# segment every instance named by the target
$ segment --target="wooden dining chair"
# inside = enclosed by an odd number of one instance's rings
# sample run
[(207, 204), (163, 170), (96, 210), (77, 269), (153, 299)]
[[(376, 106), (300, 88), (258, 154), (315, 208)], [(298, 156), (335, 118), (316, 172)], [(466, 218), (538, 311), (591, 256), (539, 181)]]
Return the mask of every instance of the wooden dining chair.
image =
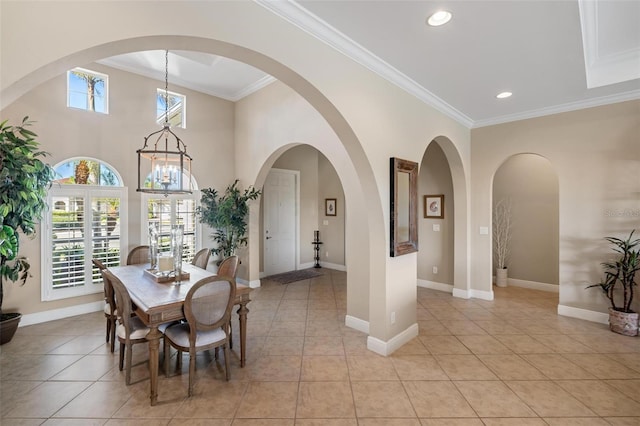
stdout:
[(125, 354), (126, 354), (126, 365), (125, 372), (126, 384), (130, 386), (131, 380), (132, 352), (132, 345), (139, 343), (147, 343), (146, 337), (150, 330), (137, 316), (132, 316), (132, 303), (128, 291), (122, 282), (108, 269), (101, 270), (105, 284), (109, 283), (113, 290), (117, 312), (116, 335), (120, 343), (119, 366), (119, 371), (123, 370)]
[(203, 269), (207, 269), (207, 267), (211, 252), (211, 250), (207, 248), (203, 248), (196, 253), (191, 263), (193, 265)]
[[(237, 255), (233, 255), (226, 258), (221, 262), (218, 268), (217, 272), (217, 276), (231, 277), (235, 280), (237, 276), (237, 271), (239, 263), (239, 258)], [(229, 346), (232, 350), (233, 346), (233, 342), (232, 333), (230, 332)], [(231, 322), (230, 323), (230, 331), (232, 331)]]
[(184, 303), (184, 315), (187, 322), (170, 326), (165, 330), (164, 339), (164, 361), (165, 375), (169, 377), (170, 346), (178, 350), (177, 359), (179, 368), (183, 352), (189, 352), (189, 380), (188, 397), (192, 396), (195, 377), (196, 357), (196, 352), (222, 347), (224, 351), (226, 380), (230, 380), (230, 351), (228, 345), (230, 333), (229, 326), (232, 308), (234, 303), (236, 287), (235, 279), (228, 277), (211, 276), (202, 279), (195, 283), (188, 291)]
[[(106, 320), (106, 342), (110, 343), (110, 349), (113, 354), (115, 348), (115, 334), (117, 315), (117, 311), (114, 298), (113, 289), (110, 283), (103, 279), (105, 305), (103, 310)], [(97, 259), (92, 259), (92, 263), (98, 270), (101, 273), (106, 267), (103, 262)]]
[(141, 246), (134, 247), (129, 253), (127, 257), (127, 262), (126, 260), (127, 265), (140, 264), (149, 263), (149, 250), (150, 250), (148, 245), (139, 245)]

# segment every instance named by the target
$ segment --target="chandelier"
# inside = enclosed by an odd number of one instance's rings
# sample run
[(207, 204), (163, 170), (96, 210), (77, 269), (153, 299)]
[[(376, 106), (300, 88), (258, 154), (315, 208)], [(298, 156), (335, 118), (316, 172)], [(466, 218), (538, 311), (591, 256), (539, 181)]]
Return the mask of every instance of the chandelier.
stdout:
[(165, 60), (164, 121), (163, 128), (150, 134), (144, 138), (144, 144), (142, 148), (137, 150), (138, 158), (138, 185), (137, 192), (160, 194), (167, 196), (171, 194), (187, 194), (192, 193), (191, 184), (191, 163), (192, 159), (187, 153), (185, 143), (170, 129), (169, 116), (168, 67), (168, 50), (165, 50)]

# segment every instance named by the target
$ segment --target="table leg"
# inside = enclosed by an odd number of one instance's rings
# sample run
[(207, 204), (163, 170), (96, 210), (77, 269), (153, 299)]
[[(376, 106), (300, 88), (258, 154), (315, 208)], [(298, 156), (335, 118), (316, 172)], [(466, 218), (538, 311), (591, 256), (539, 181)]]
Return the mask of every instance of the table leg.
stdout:
[(240, 334), (240, 351), (241, 353), (240, 362), (241, 368), (245, 366), (246, 359), (245, 355), (246, 351), (246, 328), (247, 314), (249, 311), (247, 307), (248, 300), (246, 301), (241, 301), (240, 306), (237, 312), (239, 314)]
[(158, 379), (159, 357), (160, 338), (162, 337), (162, 333), (158, 330), (157, 326), (152, 326), (147, 338), (149, 345), (149, 361), (150, 383), (150, 402), (152, 406), (156, 405), (158, 396)]

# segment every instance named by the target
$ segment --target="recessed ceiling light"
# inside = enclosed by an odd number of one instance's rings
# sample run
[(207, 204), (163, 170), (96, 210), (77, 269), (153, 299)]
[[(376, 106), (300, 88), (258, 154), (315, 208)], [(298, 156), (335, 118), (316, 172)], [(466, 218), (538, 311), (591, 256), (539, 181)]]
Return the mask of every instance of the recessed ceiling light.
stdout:
[(507, 91), (503, 92), (502, 92), (495, 96), (497, 97), (495, 98), (502, 99), (508, 98), (512, 96), (512, 93)]
[(451, 13), (447, 11), (443, 10), (436, 12), (430, 16), (427, 20), (427, 24), (431, 26), (440, 26), (445, 24), (450, 21), (452, 17)]

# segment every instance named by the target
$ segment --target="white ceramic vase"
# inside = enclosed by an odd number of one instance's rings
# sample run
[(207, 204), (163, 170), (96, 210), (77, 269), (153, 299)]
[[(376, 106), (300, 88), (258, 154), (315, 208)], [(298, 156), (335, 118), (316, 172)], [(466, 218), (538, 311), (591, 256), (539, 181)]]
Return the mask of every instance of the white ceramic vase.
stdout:
[(508, 269), (506, 268), (500, 268), (496, 269), (496, 285), (499, 287), (507, 287), (508, 281)]

